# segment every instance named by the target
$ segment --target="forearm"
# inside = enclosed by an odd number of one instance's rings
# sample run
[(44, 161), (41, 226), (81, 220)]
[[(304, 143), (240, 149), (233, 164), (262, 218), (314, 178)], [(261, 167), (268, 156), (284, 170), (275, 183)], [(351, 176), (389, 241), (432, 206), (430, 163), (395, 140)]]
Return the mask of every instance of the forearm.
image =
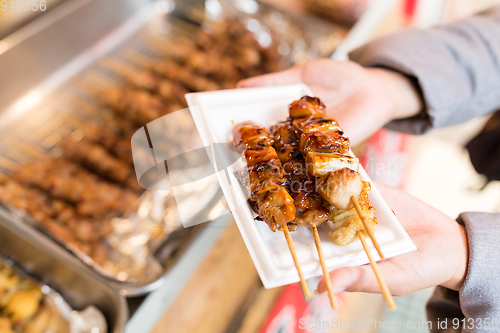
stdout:
[[(409, 115), (408, 119), (393, 121), (388, 127), (411, 133), (423, 133), (433, 128), (456, 124), (491, 112), (500, 107), (500, 38), (500, 6), (489, 11), (456, 23), (426, 30), (408, 30), (376, 40), (350, 53), (351, 59), (367, 67), (380, 67), (392, 69), (415, 79), (418, 88), (422, 92), (425, 112), (422, 116), (419, 112)], [(395, 115), (393, 119), (402, 118)]]

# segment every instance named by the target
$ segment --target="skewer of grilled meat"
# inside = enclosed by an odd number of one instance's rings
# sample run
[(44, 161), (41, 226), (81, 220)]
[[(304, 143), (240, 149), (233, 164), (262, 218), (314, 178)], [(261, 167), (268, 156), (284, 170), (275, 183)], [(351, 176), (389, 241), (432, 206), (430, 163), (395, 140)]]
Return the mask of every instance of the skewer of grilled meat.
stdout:
[(89, 122), (82, 128), (84, 135), (85, 139), (98, 144), (104, 147), (115, 156), (129, 165), (133, 164), (132, 150), (131, 147), (130, 137), (126, 139), (122, 137), (113, 131), (98, 125), (94, 122)]
[(325, 105), (317, 98), (305, 96), (290, 105), (290, 116), (294, 119), (293, 123), (295, 128), (301, 133), (300, 140), (300, 148), (306, 159), (308, 171), (312, 176), (320, 177), (317, 183), (317, 190), (324, 200), (340, 209), (347, 209), (352, 208), (351, 197), (359, 198), (362, 188), (361, 177), (357, 171), (359, 167), (359, 160), (349, 155), (349, 140), (343, 136), (343, 132), (335, 121), (325, 114)]
[(101, 103), (118, 114), (127, 118), (141, 126), (142, 126), (160, 117), (175, 111), (182, 109), (182, 106), (176, 103), (165, 103), (161, 98), (146, 91), (127, 88), (109, 88), (98, 96)]
[(71, 138), (67, 138), (60, 143), (60, 145), (64, 151), (65, 157), (77, 163), (81, 164), (90, 170), (102, 177), (119, 183), (124, 186), (136, 192), (142, 192), (143, 189), (139, 186), (134, 170), (126, 163), (109, 154), (106, 149), (85, 139), (78, 141), (76, 141)]
[(358, 200), (369, 221), (369, 227), (373, 230), (376, 226), (376, 220), (374, 216), (374, 208), (369, 205), (368, 194), (370, 190), (369, 182), (363, 182), (358, 172), (359, 164), (357, 159), (349, 155), (349, 140), (343, 136), (343, 132), (335, 121), (325, 114), (325, 105), (317, 98), (305, 96), (290, 105), (290, 115), (293, 119), (293, 126), (301, 133), (300, 140), (300, 149), (306, 157), (306, 163), (310, 175), (320, 177), (316, 183), (316, 190), (327, 203), (331, 205), (329, 219), (333, 221), (336, 229), (331, 235), (335, 243), (339, 245), (345, 245), (357, 239), (357, 231), (365, 229), (351, 202), (352, 197)]
[[(332, 206), (330, 206), (330, 213), (328, 219), (335, 225), (335, 230), (328, 232), (335, 244), (340, 245), (347, 245), (358, 240), (358, 231), (364, 231), (365, 228), (354, 207), (346, 210), (339, 209)], [(368, 197), (371, 190), (370, 182), (362, 182), (363, 185), (360, 197), (358, 201), (368, 226), (372, 232), (375, 232), (377, 225), (375, 214), (375, 208), (370, 203)]]
[(311, 297), (309, 288), (302, 271), (290, 233), (290, 227), (297, 228), (297, 224), (295, 223), (296, 211), (293, 199), (284, 187), (285, 180), (284, 176), (285, 172), (278, 157), (275, 149), (272, 145), (273, 141), (266, 129), (251, 122), (245, 122), (236, 126), (233, 130), (233, 135), (235, 148), (239, 151), (243, 151), (244, 156), (247, 163), (250, 186), (250, 201), (254, 200), (255, 204), (250, 206), (256, 206), (259, 217), (265, 221), (273, 232), (277, 229), (282, 230), (286, 239), (289, 249), (299, 276), (302, 289), (307, 300)]
[(184, 96), (188, 91), (183, 86), (176, 82), (160, 76), (149, 70), (135, 70), (129, 69), (126, 73), (125, 78), (127, 79), (128, 83), (137, 88), (146, 90), (152, 93), (157, 94), (163, 98), (167, 102), (174, 102), (185, 107), (185, 101)]
[(291, 120), (287, 120), (271, 127), (271, 133), (274, 139), (274, 146), (278, 152), (278, 156), (288, 177), (286, 188), (293, 198), (296, 209), (296, 213), (295, 222), (300, 226), (310, 227), (312, 225), (318, 226), (327, 220), (329, 212), (322, 204), (322, 199), (316, 191), (316, 178), (310, 175), (307, 171), (305, 161), (301, 152), (300, 153), (299, 139), (293, 126)]
[(209, 91), (221, 89), (220, 85), (213, 80), (193, 72), (172, 60), (168, 59), (162, 59), (153, 63), (151, 67), (152, 71), (162, 77), (178, 82), (191, 91)]
[(291, 119), (273, 126), (273, 132), (275, 135), (275, 145), (281, 146), (279, 156), (287, 173), (288, 179), (287, 189), (294, 199), (294, 203), (296, 207), (296, 215), (295, 222), (300, 226), (305, 226), (310, 228), (314, 239), (328, 292), (332, 308), (336, 308), (337, 304), (326, 265), (323, 252), (320, 238), (317, 226), (326, 221), (329, 215), (329, 211), (323, 206), (323, 202), (321, 197), (315, 190), (316, 178), (308, 173), (304, 159), (299, 149), (300, 147), (298, 138), (292, 124)]
[(275, 150), (272, 146), (272, 141), (267, 130), (251, 122), (245, 122), (236, 126), (233, 131), (234, 145), (238, 151), (242, 152), (247, 163), (249, 180), (250, 194), (250, 199), (256, 203), (258, 216), (267, 223), (272, 231), (275, 231), (283, 225), (294, 221), (295, 217), (295, 208), (292, 198), (285, 188), (285, 173)]
[(321, 177), (331, 171), (335, 171), (345, 167), (357, 171), (359, 167), (359, 160), (349, 155), (349, 139), (343, 136), (343, 132), (336, 121), (327, 116), (325, 112), (325, 107), (319, 99), (314, 97), (305, 96), (298, 100), (293, 102), (290, 106), (290, 116), (293, 120), (294, 126), (300, 134), (300, 146), (311, 174), (317, 177)]
[(61, 241), (75, 245), (100, 263), (102, 262), (101, 250), (97, 248), (103, 245), (96, 245), (104, 238), (112, 232), (112, 227), (109, 219), (90, 219), (79, 216), (76, 212), (74, 207), (60, 200), (52, 198), (45, 193), (34, 188), (24, 186), (10, 178), (0, 184), (0, 201), (28, 213), (35, 221), (39, 223), (51, 234)]
[[(262, 73), (277, 70), (279, 60), (277, 56), (277, 52), (269, 52), (269, 50), (277, 48), (272, 43), (270, 47), (262, 47), (256, 39), (253, 33), (247, 29), (244, 25), (237, 21), (231, 20), (216, 22), (212, 31), (199, 31), (193, 40), (185, 38), (177, 41), (176, 45), (182, 44), (184, 52), (175, 52), (173, 55), (176, 59), (193, 71), (213, 77), (219, 81), (227, 82), (228, 86), (231, 81), (235, 83), (240, 79)], [(272, 62), (273, 66), (269, 66)]]
[(65, 159), (48, 157), (25, 165), (13, 171), (11, 177), (25, 185), (35, 187), (47, 192), (54, 197), (75, 204), (77, 213), (83, 216), (106, 217), (110, 217), (123, 214), (132, 207), (137, 199), (137, 195), (130, 191), (108, 182), (101, 180), (97, 176), (82, 168), (76, 164)]
[(102, 59), (101, 64), (105, 67), (111, 69), (124, 77), (128, 84), (136, 88), (146, 90), (152, 93), (157, 94), (163, 98), (167, 102), (176, 102), (182, 105), (185, 105), (185, 101), (184, 96), (187, 91), (185, 88), (178, 83), (160, 76), (148, 69), (144, 69), (134, 68), (121, 61), (112, 59)]

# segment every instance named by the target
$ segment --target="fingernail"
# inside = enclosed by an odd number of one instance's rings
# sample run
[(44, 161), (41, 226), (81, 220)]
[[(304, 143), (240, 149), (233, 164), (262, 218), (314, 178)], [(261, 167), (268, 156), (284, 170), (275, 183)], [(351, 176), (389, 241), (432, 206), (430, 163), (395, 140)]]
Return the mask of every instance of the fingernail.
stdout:
[(315, 289), (313, 293), (315, 293), (313, 294), (318, 296), (319, 295), (325, 294), (326, 291), (322, 293), (319, 292), (318, 289)]

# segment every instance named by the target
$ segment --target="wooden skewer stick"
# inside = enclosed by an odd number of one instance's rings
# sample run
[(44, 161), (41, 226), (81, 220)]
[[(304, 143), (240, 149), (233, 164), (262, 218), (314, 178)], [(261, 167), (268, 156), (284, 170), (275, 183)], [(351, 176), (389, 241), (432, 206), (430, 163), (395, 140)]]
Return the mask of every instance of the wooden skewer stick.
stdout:
[(333, 309), (337, 309), (337, 304), (334, 292), (331, 283), (331, 279), (328, 270), (326, 266), (319, 235), (316, 225), (311, 225), (311, 229), (314, 239), (318, 254), (320, 262), (323, 272), (323, 279), (325, 280), (325, 284), (327, 289), (331, 305)]
[(117, 84), (111, 80), (110, 80), (101, 74), (94, 71), (90, 71), (85, 75), (85, 79), (95, 84), (100, 86), (105, 89), (116, 88)]
[(186, 60), (187, 56), (196, 50), (196, 48), (189, 38), (179, 37), (174, 43), (174, 41), (162, 39), (158, 37), (153, 37), (148, 41), (146, 42), (152, 50), (160, 55), (182, 62)]
[(104, 93), (104, 89), (100, 87), (97, 87), (92, 84), (91, 84), (86, 80), (79, 78), (74, 78), (70, 80), (70, 82), (84, 91), (94, 97), (97, 97)]
[(12, 138), (8, 138), (7, 140), (11, 146), (18, 148), (22, 151), (26, 153), (30, 156), (37, 158), (43, 158), (46, 154), (45, 152), (41, 152), (39, 147), (33, 145), (33, 146), (23, 142), (21, 142), (17, 140)]
[(73, 104), (80, 110), (87, 114), (88, 114), (93, 117), (99, 117), (103, 118), (103, 113), (98, 107), (84, 99), (80, 98), (73, 100)]
[[(187, 21), (172, 17), (171, 21), (173, 26), (177, 26), (178, 27), (180, 32), (184, 33), (183, 34), (192, 36), (196, 34), (200, 29), (198, 25), (191, 23)], [(186, 14), (188, 18), (199, 24), (203, 23), (204, 17), (203, 18), (193, 12), (195, 8), (191, 7), (189, 8)]]
[(127, 60), (128, 60), (142, 67), (146, 67), (146, 68), (150, 67), (154, 64), (154, 60), (136, 51), (131, 49), (126, 49), (123, 55)]
[(177, 56), (177, 54), (171, 46), (175, 45), (172, 42), (159, 39), (155, 39), (149, 44), (148, 44), (152, 50), (164, 56)]
[(392, 296), (388, 287), (379, 270), (378, 266), (371, 253), (367, 243), (364, 235), (362, 231), (358, 231), (357, 234), (368, 257), (370, 262), (370, 264), (376, 277), (382, 292), (384, 298), (387, 303), (390, 310), (395, 311), (397, 307)]
[(14, 162), (9, 159), (3, 158), (5, 157), (0, 156), (0, 167), (2, 167), (9, 170), (14, 170), (18, 165), (18, 164)]
[(300, 283), (306, 299), (310, 299), (311, 298), (311, 294), (307, 282), (304, 277), (302, 273), (301, 267), (297, 257), (295, 249), (288, 227), (286, 223), (282, 225), (284, 234), (290, 251), (295, 265), (300, 278)]
[(119, 60), (107, 58), (104, 58), (99, 61), (99, 64), (103, 67), (113, 71), (118, 74), (124, 76), (131, 76), (135, 74), (135, 71), (127, 65)]
[(355, 197), (351, 197), (351, 201), (353, 204), (359, 216), (359, 217), (363, 224), (365, 229), (368, 233), (368, 234), (378, 253), (381, 259), (381, 260), (385, 260), (385, 258), (377, 241), (372, 231), (369, 227), (365, 217), (357, 200)]

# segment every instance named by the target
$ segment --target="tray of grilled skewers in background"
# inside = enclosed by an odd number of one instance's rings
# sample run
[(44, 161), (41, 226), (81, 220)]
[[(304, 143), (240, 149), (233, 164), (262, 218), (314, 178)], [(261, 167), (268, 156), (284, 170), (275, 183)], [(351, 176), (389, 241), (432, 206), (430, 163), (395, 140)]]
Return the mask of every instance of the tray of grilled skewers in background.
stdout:
[[(193, 117), (205, 143), (212, 147), (218, 179), (233, 215), (265, 287), (271, 288), (299, 281), (299, 277), (285, 237), (281, 229), (286, 220), (303, 274), (306, 279), (323, 274), (310, 225), (317, 226), (327, 269), (332, 270), (340, 267), (361, 265), (369, 262), (361, 244), (358, 240), (358, 231), (366, 230), (349, 198), (354, 195), (359, 202), (361, 210), (383, 253), (387, 258), (415, 250), (415, 246), (362, 167), (349, 149), (348, 133), (343, 134), (337, 123), (326, 116), (319, 100), (306, 96), (313, 94), (305, 84), (287, 86), (251, 88), (189, 94), (188, 101)], [(289, 104), (295, 105), (290, 109), (301, 112), (316, 110), (320, 117), (298, 116), (289, 119)], [(373, 256), (378, 259), (377, 252), (373, 251)]]
[[(76, 78), (60, 83), (67, 73), (63, 71), (54, 76), (56, 89), (46, 96), (30, 95), (29, 105), (34, 97), (37, 105), (18, 116), (19, 110), (1, 116), (0, 161), (0, 208), (13, 223), (27, 223), (50, 237), (126, 294), (131, 295), (144, 293), (156, 288), (167, 270), (204, 225), (184, 227), (212, 219), (225, 212), (219, 203), (220, 191), (215, 177), (190, 185), (183, 181), (181, 195), (174, 195), (175, 188), (167, 185), (155, 188), (147, 172), (139, 175), (136, 162), (152, 158), (150, 148), (132, 155), (131, 138), (156, 120), (185, 107), (184, 93), (231, 88), (242, 78), (285, 68), (303, 60), (331, 54), (345, 32), (332, 26), (297, 19), (261, 4), (246, 11), (236, 5), (222, 1), (218, 13), (189, 8), (189, 16), (198, 20), (197, 25), (185, 23), (153, 8), (146, 23), (132, 34), (128, 29), (112, 51), (100, 53), (99, 47), (84, 55), (94, 61)], [(204, 146), (188, 111), (177, 115), (174, 122), (164, 122), (162, 143), (155, 148), (177, 158), (174, 179), (182, 178), (182, 169), (195, 173), (211, 164), (207, 158), (182, 157), (183, 152)], [(180, 216), (179, 205), (192, 207), (191, 216)], [(153, 163), (162, 166), (162, 160)]]

